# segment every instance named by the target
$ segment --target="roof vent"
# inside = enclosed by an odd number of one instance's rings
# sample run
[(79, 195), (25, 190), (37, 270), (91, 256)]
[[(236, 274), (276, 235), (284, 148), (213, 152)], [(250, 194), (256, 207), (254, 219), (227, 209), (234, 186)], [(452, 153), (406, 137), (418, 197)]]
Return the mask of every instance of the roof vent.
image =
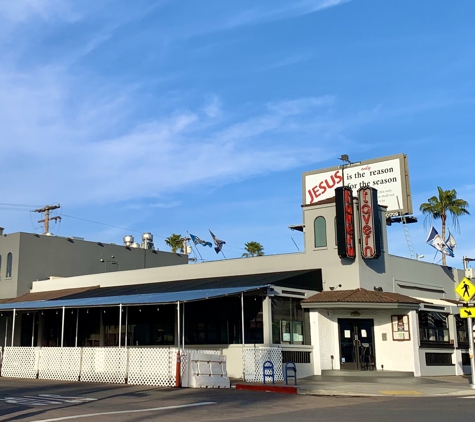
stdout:
[(124, 246), (129, 247), (131, 247), (134, 242), (134, 237), (131, 235), (127, 235), (123, 237)]
[(142, 234), (142, 241), (141, 248), (144, 249), (153, 249), (154, 247), (153, 240), (153, 236), (151, 233), (147, 232)]

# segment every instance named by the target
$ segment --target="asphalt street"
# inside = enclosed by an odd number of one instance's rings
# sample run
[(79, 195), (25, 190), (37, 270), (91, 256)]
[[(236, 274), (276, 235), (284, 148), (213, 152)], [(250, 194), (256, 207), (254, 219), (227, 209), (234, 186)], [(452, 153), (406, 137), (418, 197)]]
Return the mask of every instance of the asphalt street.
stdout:
[(474, 398), (452, 397), (426, 398), (362, 397), (329, 397), (293, 395), (261, 392), (239, 391), (232, 389), (171, 389), (154, 387), (63, 382), (39, 380), (21, 380), (0, 378), (0, 421), (29, 421), (46, 422), (75, 420), (113, 422), (152, 421), (180, 422), (185, 421), (270, 421), (274, 422), (321, 421), (338, 422), (342, 421), (366, 422), (371, 421), (404, 422), (467, 421), (473, 418)]

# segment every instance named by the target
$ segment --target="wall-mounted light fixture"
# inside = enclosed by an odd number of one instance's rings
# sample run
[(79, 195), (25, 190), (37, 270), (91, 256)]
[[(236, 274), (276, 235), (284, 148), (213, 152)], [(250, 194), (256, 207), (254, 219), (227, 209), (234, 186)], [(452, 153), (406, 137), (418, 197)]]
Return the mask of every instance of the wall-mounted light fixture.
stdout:
[(352, 311), (350, 315), (354, 317), (359, 317), (361, 315), (360, 312), (356, 311)]

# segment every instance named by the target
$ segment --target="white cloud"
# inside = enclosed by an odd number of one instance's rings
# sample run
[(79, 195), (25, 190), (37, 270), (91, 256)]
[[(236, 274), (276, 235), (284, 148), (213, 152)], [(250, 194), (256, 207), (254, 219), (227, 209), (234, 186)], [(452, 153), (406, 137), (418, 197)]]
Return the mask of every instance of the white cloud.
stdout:
[(207, 103), (204, 108), (203, 110), (207, 116), (211, 118), (215, 118), (221, 115), (222, 110), (221, 109), (221, 102), (219, 98), (215, 95), (212, 95), (207, 97)]
[(52, 20), (60, 20), (68, 22), (72, 22), (77, 20), (80, 18), (80, 14), (71, 7), (71, 3), (64, 0), (15, 0), (11, 1), (8, 0), (0, 2), (0, 17), (3, 17), (12, 22), (24, 22), (33, 19), (38, 18), (45, 21)]
[[(9, 203), (23, 203), (56, 201), (79, 204), (126, 200), (147, 197), (160, 197), (165, 193), (181, 191), (204, 184), (216, 185), (257, 174), (289, 168), (324, 157), (324, 148), (319, 148), (310, 137), (299, 145), (289, 146), (287, 137), (278, 136), (278, 132), (285, 127), (296, 138), (307, 124), (308, 114), (324, 113), (325, 107), (334, 101), (333, 97), (306, 98), (277, 102), (258, 107), (251, 117), (242, 118), (229, 114), (225, 116), (226, 126), (221, 119), (216, 124), (212, 123), (219, 110), (217, 97), (211, 99), (209, 111), (201, 118), (198, 111), (180, 110), (145, 122), (130, 120), (129, 106), (140, 102), (132, 92), (85, 92), (82, 97), (74, 88), (77, 81), (66, 74), (64, 69), (48, 67), (28, 74), (0, 73), (0, 88), (3, 94), (0, 100), (0, 138), (8, 140), (3, 151), (10, 158), (4, 162), (3, 170), (8, 173), (10, 182), (3, 192)], [(77, 103), (71, 102), (73, 95)]]

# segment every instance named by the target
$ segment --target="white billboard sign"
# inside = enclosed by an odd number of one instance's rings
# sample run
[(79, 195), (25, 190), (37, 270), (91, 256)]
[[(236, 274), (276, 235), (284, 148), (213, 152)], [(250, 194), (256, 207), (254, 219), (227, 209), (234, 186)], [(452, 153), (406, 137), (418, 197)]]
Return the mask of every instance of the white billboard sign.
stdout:
[(359, 188), (367, 186), (372, 187), (378, 190), (378, 203), (387, 207), (387, 215), (412, 214), (412, 203), (410, 195), (409, 176), (407, 162), (407, 156), (400, 154), (393, 156), (380, 158), (316, 171), (304, 173), (303, 178), (303, 205), (313, 204), (335, 196), (334, 189), (343, 185), (351, 187), (355, 196)]

